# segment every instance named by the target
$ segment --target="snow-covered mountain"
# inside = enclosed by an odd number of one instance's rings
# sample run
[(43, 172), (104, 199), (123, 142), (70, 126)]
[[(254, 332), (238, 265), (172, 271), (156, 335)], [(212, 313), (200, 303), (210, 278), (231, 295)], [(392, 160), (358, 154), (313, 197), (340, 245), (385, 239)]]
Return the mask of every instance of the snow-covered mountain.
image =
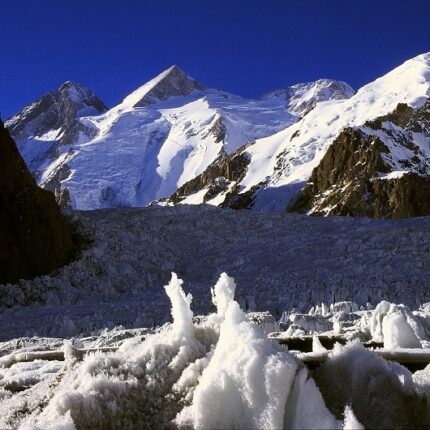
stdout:
[[(93, 103), (89, 90), (76, 92), (84, 97), (65, 98), (75, 100), (74, 109), (69, 109), (63, 126), (58, 126), (58, 119), (49, 124), (45, 119), (51, 108), (43, 110), (41, 100), (52, 99), (64, 94), (64, 88), (73, 84), (64, 84), (57, 93), (52, 93), (25, 108), (6, 123), (18, 142), (22, 154), (41, 185), (55, 192), (57, 199), (62, 205), (80, 209), (90, 209), (120, 206), (143, 206), (154, 200), (168, 197), (184, 184), (192, 180), (218, 160), (257, 140), (274, 134), (296, 122), (302, 113), (300, 106), (309, 105), (320, 98), (343, 97), (351, 95), (352, 90), (344, 84), (326, 80), (291, 90), (291, 103), (280, 103), (279, 96), (267, 95), (258, 100), (247, 99), (219, 90), (207, 88), (181, 71), (176, 65), (168, 69), (124, 98), (122, 102), (105, 112), (97, 115), (82, 115), (81, 104), (103, 109), (103, 103)], [(69, 121), (79, 132), (72, 137), (70, 132), (65, 138), (63, 129), (69, 130)], [(84, 88), (75, 84), (73, 88)]]
[(62, 145), (69, 145), (94, 137), (94, 130), (88, 129), (79, 119), (80, 117), (99, 114), (107, 109), (104, 103), (90, 90), (79, 84), (67, 81), (56, 91), (47, 93), (34, 102), (28, 105), (6, 122), (6, 126), (18, 145), (19, 149), (31, 171), (37, 176), (46, 168), (48, 162), (54, 160), (58, 155), (57, 146)]
[[(60, 204), (78, 209), (90, 209), (123, 206), (143, 206), (155, 200), (168, 204), (194, 204), (207, 203), (219, 206), (267, 211), (283, 211), (289, 209), (324, 215), (334, 214), (397, 217), (430, 214), (430, 54), (424, 54), (406, 62), (386, 75), (354, 92), (346, 83), (324, 79), (273, 91), (255, 100), (233, 95), (221, 90), (206, 88), (174, 65), (127, 96), (121, 103), (102, 113), (103, 105), (92, 93), (75, 84), (67, 83), (58, 91), (30, 105), (6, 123), (17, 141), (22, 154), (41, 185), (54, 191)], [(62, 99), (74, 101), (67, 115), (53, 117), (58, 103), (46, 103), (46, 110), (41, 100), (65, 93)], [(97, 109), (98, 115), (88, 114), (88, 109)]]
[(353, 97), (337, 100), (336, 98), (318, 103), (297, 122), (273, 135), (257, 140), (252, 145), (241, 148), (231, 156), (219, 161), (191, 183), (185, 185), (172, 196), (171, 201), (185, 203), (208, 203), (236, 208), (251, 207), (256, 210), (281, 211), (290, 208), (316, 214), (360, 215), (397, 217), (430, 214), (430, 208), (430, 54), (424, 54), (406, 62), (386, 75), (363, 87)]
[(314, 82), (300, 83), (289, 87), (283, 88), (264, 94), (260, 99), (267, 100), (277, 100), (280, 106), (286, 106), (289, 112), (301, 117), (313, 109), (318, 102), (332, 100), (340, 100), (349, 98), (354, 95), (354, 91), (347, 83), (340, 81), (336, 81), (329, 79), (320, 79)]

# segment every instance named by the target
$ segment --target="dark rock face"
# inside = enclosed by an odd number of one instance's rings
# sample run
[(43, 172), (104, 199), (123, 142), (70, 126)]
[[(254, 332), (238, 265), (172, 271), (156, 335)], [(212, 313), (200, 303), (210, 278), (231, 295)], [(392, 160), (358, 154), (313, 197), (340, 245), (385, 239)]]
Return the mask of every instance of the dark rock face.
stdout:
[(219, 193), (224, 192), (232, 185), (231, 190), (226, 195), (222, 207), (231, 207), (237, 209), (247, 207), (250, 202), (248, 198), (244, 207), (235, 197), (239, 191), (237, 183), (245, 176), (248, 165), (250, 161), (243, 147), (230, 155), (222, 151), (220, 157), (201, 174), (195, 178), (181, 186), (169, 199), (172, 203), (177, 204), (187, 196), (196, 193), (204, 188), (208, 189), (203, 200), (206, 202), (216, 197)]
[(59, 208), (55, 202), (54, 196), (49, 192), (38, 188), (34, 180), (20, 155), (14, 142), (0, 120), (0, 235), (1, 239), (0, 252), (0, 283), (8, 283), (15, 282), (21, 278), (28, 279), (51, 271), (63, 265), (72, 257), (74, 250), (73, 238), (69, 227)]
[[(378, 217), (395, 219), (406, 217), (430, 215), (430, 177), (421, 173), (419, 169), (411, 170), (399, 177), (381, 178), (392, 171), (389, 161), (389, 149), (378, 137), (366, 134), (359, 130), (346, 128), (338, 137), (330, 147), (318, 166), (313, 171), (311, 177), (306, 185), (290, 208), (290, 211), (309, 212), (313, 215), (333, 215)], [(397, 124), (406, 121), (405, 117), (411, 112), (402, 106), (398, 109)], [(413, 142), (405, 141), (402, 145), (414, 152)], [(375, 121), (374, 126), (379, 126)]]

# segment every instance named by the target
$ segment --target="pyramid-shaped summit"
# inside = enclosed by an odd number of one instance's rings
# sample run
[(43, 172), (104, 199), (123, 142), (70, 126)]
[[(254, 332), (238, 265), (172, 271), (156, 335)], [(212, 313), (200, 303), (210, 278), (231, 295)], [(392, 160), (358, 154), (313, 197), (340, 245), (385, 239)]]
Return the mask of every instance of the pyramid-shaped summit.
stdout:
[(180, 68), (175, 65), (173, 65), (126, 97), (121, 104), (131, 107), (143, 107), (157, 102), (166, 100), (171, 97), (186, 96), (197, 90), (203, 90), (206, 88), (200, 83), (183, 72)]
[(81, 107), (87, 106), (89, 107), (93, 107), (99, 112), (103, 112), (107, 110), (107, 106), (101, 101), (93, 91), (84, 85), (69, 80), (63, 83), (59, 88), (56, 93), (58, 93), (59, 97), (66, 101), (73, 102)]

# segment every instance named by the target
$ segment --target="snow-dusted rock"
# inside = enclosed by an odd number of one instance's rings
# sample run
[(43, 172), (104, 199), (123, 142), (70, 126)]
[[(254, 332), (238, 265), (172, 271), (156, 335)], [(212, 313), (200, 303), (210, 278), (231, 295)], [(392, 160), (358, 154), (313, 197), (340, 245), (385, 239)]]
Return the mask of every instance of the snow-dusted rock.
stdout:
[(264, 100), (276, 100), (280, 106), (285, 105), (290, 112), (300, 117), (304, 116), (315, 107), (317, 103), (324, 101), (348, 99), (354, 95), (354, 90), (345, 82), (328, 79), (320, 79), (314, 82), (300, 83), (286, 88), (282, 88), (265, 94), (261, 97)]

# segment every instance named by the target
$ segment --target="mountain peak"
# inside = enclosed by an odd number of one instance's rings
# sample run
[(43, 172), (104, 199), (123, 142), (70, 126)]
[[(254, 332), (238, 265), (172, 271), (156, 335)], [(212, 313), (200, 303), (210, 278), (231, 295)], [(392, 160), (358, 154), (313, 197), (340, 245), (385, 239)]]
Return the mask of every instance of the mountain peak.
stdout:
[(53, 130), (57, 130), (56, 134), (62, 136), (60, 140), (64, 143), (69, 143), (73, 141), (78, 133), (84, 128), (78, 120), (79, 117), (99, 114), (106, 111), (107, 107), (91, 90), (81, 84), (70, 81), (66, 81), (56, 90), (45, 94), (35, 101), (27, 105), (19, 112), (12, 117), (6, 122), (6, 126), (17, 141), (23, 141), (31, 137), (40, 137)]
[(94, 92), (87, 87), (82, 84), (68, 80), (62, 84), (56, 92), (59, 98), (65, 100), (69, 100), (69, 102), (77, 104), (79, 109), (86, 107), (94, 107), (98, 112), (102, 112), (107, 109), (103, 102), (96, 96)]
[(194, 91), (199, 91), (204, 90), (205, 87), (197, 81), (183, 72), (177, 65), (173, 65), (133, 92), (122, 101), (121, 106), (134, 107), (141, 107), (150, 105), (159, 101), (164, 101), (171, 97), (185, 96), (188, 95)]
[(78, 83), (68, 80), (67, 80), (60, 86), (58, 90), (61, 91), (71, 88), (85, 88), (84, 86)]
[(319, 102), (333, 99), (337, 100), (350, 98), (354, 95), (354, 91), (346, 82), (323, 78), (315, 81), (299, 83), (288, 87), (278, 89), (263, 95), (262, 99), (278, 99), (281, 103), (286, 105), (289, 112), (298, 116), (302, 116), (309, 112)]
[(177, 72), (184, 73), (177, 65), (174, 65), (170, 66), (167, 70), (166, 68), (165, 72)]

